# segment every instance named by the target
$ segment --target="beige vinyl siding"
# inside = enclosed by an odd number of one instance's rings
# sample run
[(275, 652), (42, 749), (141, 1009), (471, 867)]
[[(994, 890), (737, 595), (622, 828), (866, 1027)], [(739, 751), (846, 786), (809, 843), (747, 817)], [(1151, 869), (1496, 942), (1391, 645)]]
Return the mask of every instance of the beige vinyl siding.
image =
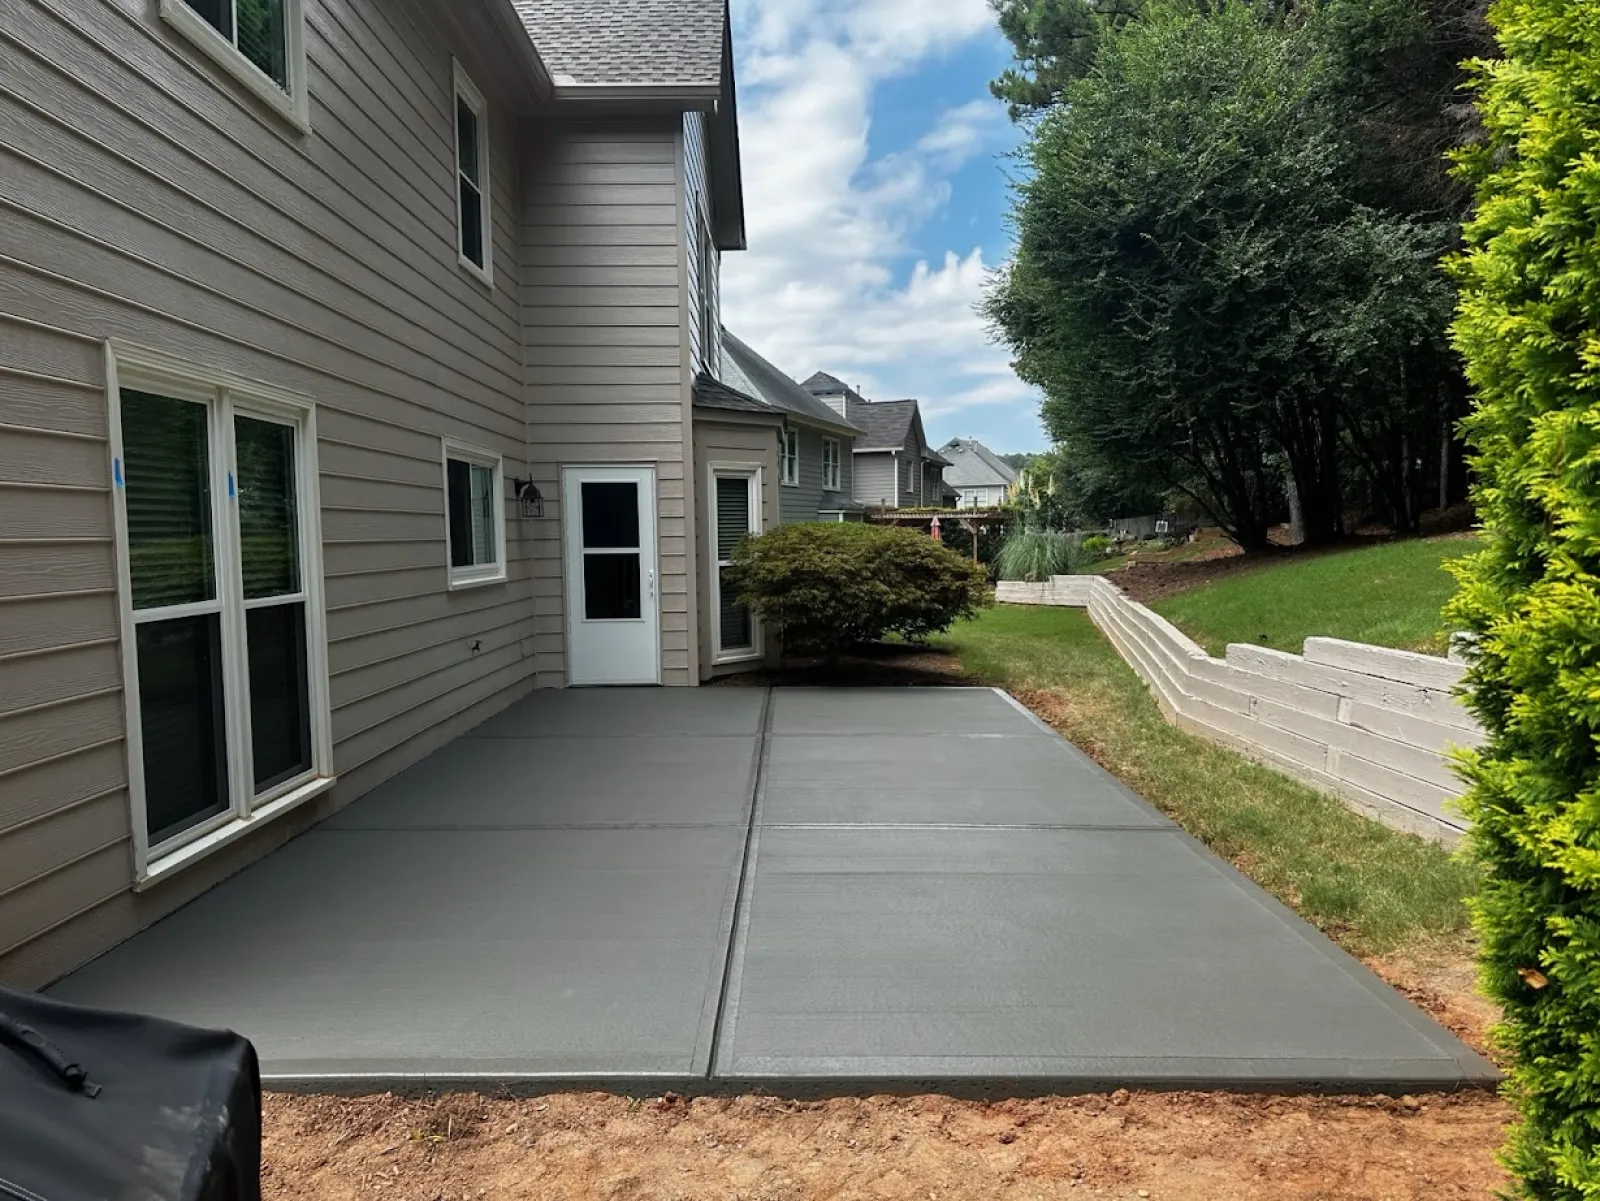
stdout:
[(853, 455), (854, 483), (854, 498), (866, 507), (892, 506), (896, 503), (895, 473), (896, 458), (888, 452), (871, 452)]
[[(686, 313), (689, 329), (692, 370), (703, 371), (715, 377), (720, 377), (720, 253), (706, 240), (711, 218), (704, 113), (690, 112), (683, 115), (683, 169), (685, 185), (685, 244), (687, 248), (689, 305)], [(713, 316), (711, 323), (712, 346), (705, 347), (700, 320), (701, 293), (707, 290)]]
[[(779, 499), (778, 472), (777, 422), (760, 418), (742, 421), (732, 417), (723, 420), (709, 419), (702, 410), (694, 421), (694, 457), (696, 486), (704, 499), (709, 494), (709, 465), (714, 462), (756, 463), (762, 467), (762, 530), (773, 528), (780, 523)], [(763, 661), (720, 665), (714, 665), (715, 646), (712, 624), (716, 619), (714, 582), (716, 543), (710, 527), (711, 506), (703, 499), (696, 507), (697, 545), (702, 548), (699, 593), (705, 599), (698, 614), (701, 680), (761, 668)], [(766, 664), (776, 664), (778, 650), (775, 638), (766, 638)]]
[[(822, 509), (837, 507), (840, 502), (851, 497), (853, 471), (851, 440), (839, 435), (828, 434), (815, 427), (797, 424), (799, 456), (797, 485), (779, 487), (783, 523), (816, 522)], [(840, 443), (840, 492), (825, 491), (822, 486), (822, 445), (824, 437), (836, 437)]]
[(533, 478), (546, 499), (544, 520), (526, 522), (533, 556), (533, 635), (542, 687), (565, 684), (565, 592), (562, 575), (561, 468), (566, 465), (628, 463), (656, 467), (663, 683), (697, 683), (691, 646), (690, 520), (692, 501), (685, 493), (690, 432), (686, 367), (679, 197), (679, 120), (672, 117), (577, 123), (528, 122), (524, 127), (522, 219), (528, 456)]
[[(525, 471), (515, 125), (506, 74), (459, 43), (457, 21), (431, 0), (320, 0), (305, 7), (312, 133), (299, 136), (160, 20), (146, 0), (11, 0), (0, 28), (0, 576), (0, 975), (3, 980), (36, 986), (110, 946), (513, 700), (532, 684), (532, 646), (515, 635), (529, 613), (531, 525), (508, 520), (509, 584), (448, 592), (440, 437), (454, 436), (504, 453), (507, 478)], [(133, 894), (118, 634), (102, 341), (112, 337), (306, 393), (317, 400), (336, 789), (318, 802), (142, 894)], [(494, 289), (458, 268), (453, 165), (452, 53), (490, 99)]]

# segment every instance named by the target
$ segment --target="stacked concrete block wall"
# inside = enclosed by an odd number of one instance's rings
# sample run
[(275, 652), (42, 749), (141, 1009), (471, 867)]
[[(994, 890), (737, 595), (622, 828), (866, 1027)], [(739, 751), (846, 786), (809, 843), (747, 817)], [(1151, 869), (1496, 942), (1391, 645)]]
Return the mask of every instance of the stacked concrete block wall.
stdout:
[(1348, 802), (1353, 808), (1388, 824), (1447, 844), (1458, 840), (1465, 824), (1454, 803), (1464, 787), (1452, 768), (1452, 749), (1482, 745), (1483, 731), (1454, 694), (1465, 668), (1454, 661), (1330, 638), (1308, 638), (1302, 656), (1245, 644), (1229, 645), (1224, 659), (1214, 658), (1164, 618), (1126, 596), (1108, 580), (1098, 576), (1062, 576), (1045, 583), (1001, 583), (996, 597), (1003, 603), (1081, 606), (1151, 689), (1167, 717), (1176, 724), (1230, 746)]

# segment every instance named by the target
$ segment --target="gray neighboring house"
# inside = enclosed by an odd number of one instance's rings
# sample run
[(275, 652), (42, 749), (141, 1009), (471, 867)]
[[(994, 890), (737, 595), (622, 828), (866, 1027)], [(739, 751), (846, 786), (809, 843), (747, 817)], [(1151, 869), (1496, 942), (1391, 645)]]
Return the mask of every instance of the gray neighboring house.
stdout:
[(715, 669), (760, 662), (759, 634), (718, 606), (718, 548), (737, 532), (777, 520), (778, 416), (696, 408), (696, 382), (720, 373), (719, 256), (745, 244), (731, 36), (726, 0), (256, 0), (269, 33), (240, 38), (229, 4), (202, 0), (10, 0), (0, 31), (0, 453), (0, 980), (37, 986), (85, 962), (539, 687), (613, 683), (694, 685)]
[(868, 401), (855, 390), (827, 373), (817, 372), (801, 385), (806, 391), (861, 430), (854, 448), (854, 499), (868, 509), (881, 508), (953, 507), (954, 495), (942, 476), (951, 463), (927, 444), (917, 399), (880, 402)]
[(854, 498), (854, 449), (861, 430), (726, 330), (723, 334), (722, 382), (761, 400), (784, 416), (780, 444), (780, 510), (782, 523), (860, 520), (865, 510)]
[(1006, 504), (1014, 499), (1019, 479), (1018, 473), (975, 438), (953, 438), (939, 451), (951, 464), (944, 474), (945, 482), (957, 492), (957, 508), (979, 508)]

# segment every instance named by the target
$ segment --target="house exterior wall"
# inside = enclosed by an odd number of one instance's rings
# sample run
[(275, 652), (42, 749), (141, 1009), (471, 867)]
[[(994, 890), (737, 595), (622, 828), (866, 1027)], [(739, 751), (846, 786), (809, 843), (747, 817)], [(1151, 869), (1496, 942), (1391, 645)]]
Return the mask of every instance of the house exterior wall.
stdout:
[[(689, 429), (679, 118), (568, 126), (512, 118), (522, 98), (510, 50), (472, 12), (435, 0), (309, 0), (305, 7), (311, 132), (299, 134), (160, 20), (147, 0), (9, 0), (0, 27), (0, 980), (38, 986), (120, 941), (517, 699), (533, 686), (564, 683), (559, 466), (566, 462), (641, 461), (657, 466), (666, 682), (694, 682), (691, 502), (684, 489)], [(315, 399), (336, 788), (313, 802), (142, 892), (134, 893), (103, 343), (109, 337), (306, 394)], [(531, 471), (548, 501), (544, 520), (523, 520), (507, 498), (507, 582), (449, 591), (441, 438), (467, 441), (502, 454), (507, 481)], [(452, 54), (489, 102), (492, 288), (457, 265)]]
[(868, 452), (853, 454), (854, 482), (854, 498), (861, 504), (870, 508), (896, 505), (895, 475), (897, 459), (890, 452)]
[(527, 455), (533, 479), (546, 499), (544, 520), (522, 523), (531, 539), (532, 639), (539, 687), (565, 684), (565, 593), (559, 476), (563, 466), (602, 463), (644, 464), (656, 467), (663, 683), (681, 685), (695, 683), (694, 585), (689, 567), (693, 497), (685, 485), (692, 425), (687, 330), (692, 309), (686, 289), (678, 118), (632, 118), (582, 123), (526, 122), (522, 142), (522, 315), (526, 340)]
[[(716, 546), (710, 526), (712, 510), (709, 499), (711, 465), (715, 463), (755, 463), (762, 469), (762, 530), (773, 528), (781, 523), (777, 423), (771, 420), (740, 421), (708, 419), (702, 412), (694, 425), (694, 484), (703, 500), (696, 507), (696, 541), (700, 549), (700, 595), (707, 600), (698, 608), (700, 680), (762, 667), (763, 661), (718, 665), (714, 663), (715, 647), (711, 622), (716, 621), (714, 575)], [(777, 640), (769, 636), (764, 641), (765, 663), (776, 664), (778, 656)]]
[[(703, 232), (710, 229), (711, 215), (704, 113), (690, 112), (682, 116), (682, 167), (685, 193), (684, 230), (687, 261), (689, 303), (687, 312), (692, 370), (720, 377), (720, 255), (713, 244), (703, 244)], [(707, 295), (712, 314), (709, 331), (702, 330), (699, 307), (702, 295)], [(707, 331), (713, 345), (705, 345)]]
[[(837, 506), (840, 500), (851, 497), (853, 479), (852, 440), (842, 435), (829, 434), (815, 427), (796, 423), (799, 453), (798, 484), (780, 486), (780, 493), (783, 524), (819, 521), (819, 510)], [(823, 441), (824, 437), (835, 437), (840, 443), (840, 490), (836, 492), (823, 489)]]

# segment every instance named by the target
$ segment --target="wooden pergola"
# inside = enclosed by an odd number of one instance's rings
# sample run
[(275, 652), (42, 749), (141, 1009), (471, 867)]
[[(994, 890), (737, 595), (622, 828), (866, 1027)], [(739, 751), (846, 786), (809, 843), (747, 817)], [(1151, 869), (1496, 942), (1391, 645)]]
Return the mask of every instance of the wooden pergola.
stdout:
[(992, 526), (1004, 526), (1017, 518), (1016, 510), (1006, 508), (949, 509), (916, 508), (912, 509), (868, 509), (865, 520), (877, 523), (928, 528), (931, 535), (934, 521), (939, 522), (941, 531), (952, 522), (971, 535), (973, 561), (979, 561), (979, 535), (984, 528)]

